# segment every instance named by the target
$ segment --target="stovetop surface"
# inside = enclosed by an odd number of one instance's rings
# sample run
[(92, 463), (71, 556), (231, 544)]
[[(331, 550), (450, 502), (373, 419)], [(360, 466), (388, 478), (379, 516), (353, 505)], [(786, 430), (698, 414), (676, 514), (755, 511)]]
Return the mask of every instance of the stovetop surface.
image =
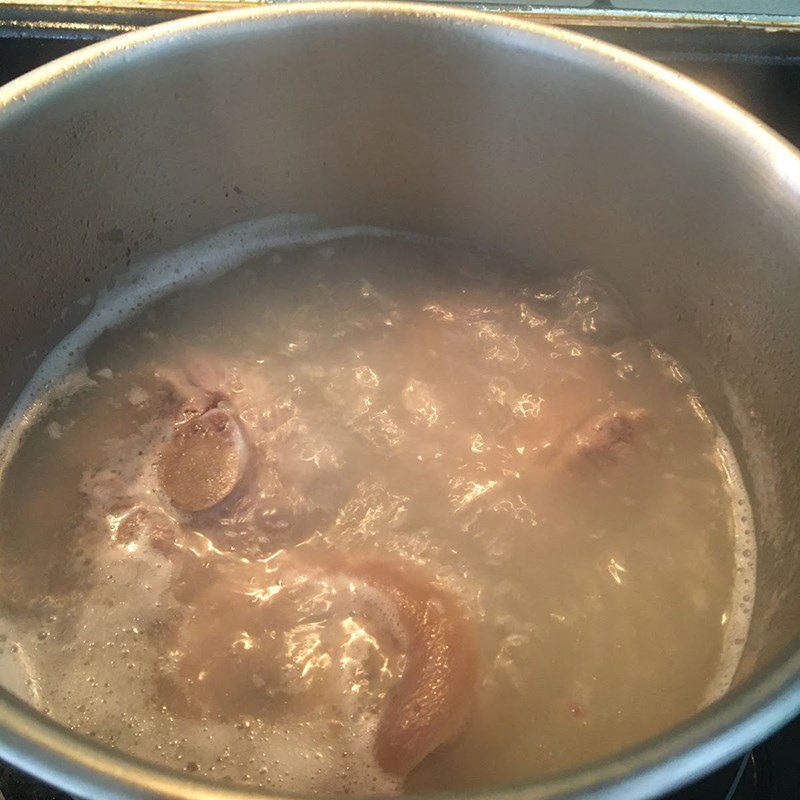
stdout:
[[(763, 120), (794, 144), (800, 147), (800, 27), (794, 34), (769, 37), (762, 32), (736, 31), (672, 31), (596, 27), (584, 31), (648, 55), (714, 88)], [(800, 800), (800, 717), (760, 745), (706, 778), (672, 795), (666, 796), (662, 800)], [(96, 32), (82, 26), (80, 36), (53, 37), (52, 31), (43, 29), (41, 34), (3, 35), (4, 29), (0, 24), (0, 85), (31, 69), (107, 35), (99, 23)], [(66, 795), (0, 761), (0, 800), (70, 800)]]

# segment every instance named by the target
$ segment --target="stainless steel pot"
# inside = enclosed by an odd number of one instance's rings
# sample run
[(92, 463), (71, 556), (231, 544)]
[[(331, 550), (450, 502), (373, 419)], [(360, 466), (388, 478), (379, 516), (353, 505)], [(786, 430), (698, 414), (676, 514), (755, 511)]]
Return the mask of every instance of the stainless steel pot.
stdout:
[[(664, 346), (691, 369), (735, 443), (753, 496), (758, 527), (759, 569), (755, 617), (736, 690), (679, 728), (612, 759), (537, 783), (498, 790), (491, 797), (644, 799), (695, 778), (752, 745), (800, 710), (800, 413), (800, 157), (752, 118), (688, 80), (629, 53), (571, 34), (470, 11), (388, 3), (279, 6), (186, 19), (95, 45), (44, 67), (0, 90), (0, 417), (4, 415), (41, 358), (87, 311), (73, 301), (106, 285), (131, 262), (240, 220), (282, 212), (315, 212), (332, 224), (362, 223), (464, 238), (522, 255), (550, 271), (592, 266), (620, 289)], [(60, 728), (0, 691), (0, 756), (83, 797), (245, 798), (250, 793), (195, 780), (136, 761)]]

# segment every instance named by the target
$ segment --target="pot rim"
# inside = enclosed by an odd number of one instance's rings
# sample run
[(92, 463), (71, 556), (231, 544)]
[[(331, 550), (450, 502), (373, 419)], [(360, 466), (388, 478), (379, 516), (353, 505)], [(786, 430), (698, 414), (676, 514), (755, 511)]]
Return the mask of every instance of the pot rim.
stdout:
[[(751, 115), (700, 84), (633, 53), (585, 36), (519, 19), (473, 10), (419, 3), (327, 0), (320, 2), (297, 2), (203, 14), (160, 24), (94, 44), (35, 69), (0, 88), (0, 128), (60, 95), (91, 69), (118, 67), (131, 59), (157, 55), (159, 50), (189, 39), (239, 29), (262, 30), (280, 21), (369, 16), (434, 25), (469, 24), (484, 31), (518, 37), (520, 48), (543, 50), (585, 62), (625, 80), (731, 140), (790, 194), (800, 196), (800, 152)], [(687, 721), (654, 738), (615, 755), (551, 777), (488, 790), (440, 793), (442, 799), (470, 797), (509, 800), (644, 800), (675, 789), (731, 760), (783, 725), (800, 711), (800, 636), (766, 669)], [(121, 798), (172, 798), (183, 800), (246, 800), (297, 796), (273, 794), (196, 778), (124, 754), (55, 723), (0, 687), (0, 756), (14, 765), (87, 800), (105, 800), (110, 796)]]

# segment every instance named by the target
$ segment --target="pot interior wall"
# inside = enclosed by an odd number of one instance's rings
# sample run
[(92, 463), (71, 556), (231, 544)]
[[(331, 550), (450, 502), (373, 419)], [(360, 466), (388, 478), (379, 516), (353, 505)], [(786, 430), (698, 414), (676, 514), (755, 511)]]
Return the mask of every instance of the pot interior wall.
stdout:
[(747, 470), (758, 523), (759, 579), (755, 617), (743, 675), (765, 665), (800, 629), (800, 540), (798, 529), (800, 454), (798, 399), (800, 260), (800, 173), (791, 158), (782, 163), (708, 120), (723, 111), (703, 110), (634, 71), (616, 68), (577, 47), (535, 39), (513, 29), (464, 27), (449, 20), (370, 18), (319, 13), (198, 30), (190, 38), (161, 40), (114, 62), (101, 60), (0, 113), (0, 417), (6, 412), (41, 358), (87, 311), (75, 301), (106, 286), (133, 262), (238, 221), (284, 212), (314, 212), (330, 224), (361, 223), (463, 238), (524, 257), (536, 272), (592, 268), (616, 285), (661, 345), (687, 364), (730, 434)]

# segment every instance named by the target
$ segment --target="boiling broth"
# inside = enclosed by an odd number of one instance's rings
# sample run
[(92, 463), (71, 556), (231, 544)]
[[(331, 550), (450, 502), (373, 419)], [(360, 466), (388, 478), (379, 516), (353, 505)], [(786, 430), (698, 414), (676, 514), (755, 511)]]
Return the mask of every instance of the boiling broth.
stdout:
[[(296, 793), (389, 793), (483, 787), (545, 775), (616, 751), (675, 725), (726, 690), (747, 632), (755, 574), (755, 549), (748, 505), (728, 443), (682, 368), (635, 327), (623, 301), (589, 271), (564, 279), (460, 244), (366, 231), (345, 231), (269, 248), (228, 238), (177, 254), (169, 264), (168, 295), (150, 298), (130, 287), (111, 298), (132, 317), (116, 327), (87, 323), (57, 353), (70, 368), (36, 381), (5, 429), (6, 455), (0, 488), (0, 542), (8, 667), (23, 675), (28, 699), (57, 721), (141, 757), (211, 777)], [(391, 769), (375, 753), (386, 711), (415, 661), (388, 580), (405, 585), (401, 607), (426, 590), (446, 615), (463, 617), (450, 653), (468, 652), (463, 689), (454, 730), (405, 768)], [(165, 478), (165, 453), (198, 403), (220, 403), (249, 445), (229, 444), (218, 469), (232, 469), (230, 485), (203, 504), (200, 478), (177, 488)]]

